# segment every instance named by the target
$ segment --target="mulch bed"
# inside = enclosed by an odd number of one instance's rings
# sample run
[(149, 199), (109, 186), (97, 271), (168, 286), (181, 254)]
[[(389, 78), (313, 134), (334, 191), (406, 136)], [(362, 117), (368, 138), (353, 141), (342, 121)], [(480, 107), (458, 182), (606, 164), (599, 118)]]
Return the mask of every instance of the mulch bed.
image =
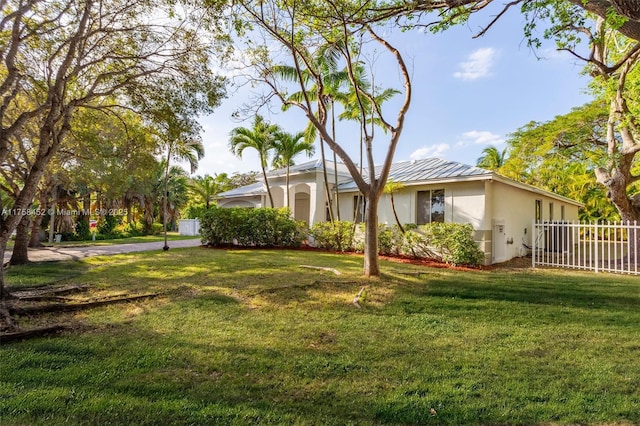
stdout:
[[(380, 255), (379, 258), (384, 260), (433, 268), (439, 268), (470, 272), (482, 270), (488, 271), (493, 270), (500, 270), (523, 269), (531, 267), (531, 257), (518, 257), (502, 263), (478, 267), (458, 266), (451, 265), (434, 259), (412, 258), (414, 257), (399, 255)], [(209, 246), (202, 246), (210, 249), (229, 250), (227, 249), (240, 250), (297, 250), (350, 255), (357, 256), (363, 256), (363, 253), (349, 252), (337, 252), (325, 249), (322, 249), (305, 245), (295, 248), (265, 247), (253, 247), (229, 245), (219, 246)]]

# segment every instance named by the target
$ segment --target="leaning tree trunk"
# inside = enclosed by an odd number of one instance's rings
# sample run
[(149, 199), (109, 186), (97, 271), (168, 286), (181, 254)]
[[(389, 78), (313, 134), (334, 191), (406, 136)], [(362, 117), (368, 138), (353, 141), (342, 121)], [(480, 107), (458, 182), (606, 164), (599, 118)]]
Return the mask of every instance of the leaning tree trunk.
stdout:
[(265, 183), (267, 190), (268, 196), (270, 203), (270, 207), (275, 207), (273, 198), (272, 194), (268, 180), (265, 167), (263, 164), (262, 168), (262, 172)]
[(12, 253), (12, 256), (9, 262), (12, 265), (29, 264), (28, 253), (30, 220), (30, 215), (24, 215), (16, 227), (16, 237)]
[(44, 214), (39, 214), (32, 220), (30, 237), (28, 247), (33, 248), (37, 248), (42, 247), (40, 238), (40, 234), (42, 222), (44, 218)]
[(378, 220), (377, 213), (379, 198), (370, 192), (366, 197), (365, 216), (365, 236), (364, 259), (364, 275), (368, 277), (380, 275), (379, 261), (378, 256)]
[(0, 264), (0, 307), (2, 307), (3, 302), (9, 297), (9, 293), (6, 291), (5, 280), (4, 272), (5, 266), (4, 258), (8, 241), (8, 232), (0, 232), (0, 258), (2, 261)]
[(405, 232), (405, 230), (400, 221), (398, 217), (395, 205), (395, 201), (394, 198), (393, 193), (390, 193), (390, 199), (393, 213), (397, 226), (398, 224), (399, 229), (403, 235)]
[[(333, 222), (335, 218), (334, 217), (333, 205), (331, 197), (330, 187), (329, 186), (327, 169), (326, 164), (326, 159), (324, 145), (324, 140), (320, 137), (321, 159), (323, 167), (323, 174), (325, 190), (325, 194), (327, 198), (327, 205), (328, 205), (330, 221)], [(326, 210), (324, 214), (326, 215)]]

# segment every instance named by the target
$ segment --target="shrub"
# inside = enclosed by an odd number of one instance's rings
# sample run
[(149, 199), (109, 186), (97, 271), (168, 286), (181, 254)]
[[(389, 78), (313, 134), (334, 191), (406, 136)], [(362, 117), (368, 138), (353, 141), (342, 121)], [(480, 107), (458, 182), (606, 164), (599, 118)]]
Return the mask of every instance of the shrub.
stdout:
[(119, 220), (117, 216), (107, 214), (99, 220), (97, 228), (99, 233), (106, 235), (113, 235), (116, 227), (118, 224)]
[(71, 232), (61, 232), (61, 241), (77, 241), (80, 239), (79, 238), (75, 233)]
[(237, 244), (243, 246), (272, 247), (298, 247), (307, 235), (305, 227), (301, 224), (290, 218), (290, 211), (286, 209), (262, 208), (257, 209), (237, 208), (220, 208), (216, 206), (211, 206), (201, 219), (200, 233), (202, 234), (202, 243), (217, 246), (228, 244)]
[(314, 224), (310, 231), (310, 235), (313, 240), (313, 246), (319, 248), (341, 252), (348, 251), (353, 249), (354, 235), (354, 225), (352, 222), (340, 221), (335, 221), (333, 222), (321, 222)]
[(202, 236), (202, 240), (203, 244), (208, 244), (214, 246), (219, 246), (223, 244), (233, 244), (234, 234), (239, 226), (239, 216), (241, 216), (242, 211), (238, 209), (227, 209), (212, 207), (200, 219), (200, 232)]
[(89, 223), (89, 218), (86, 216), (80, 216), (76, 222), (75, 231), (76, 235), (79, 240), (87, 240), (91, 238), (91, 231)]
[(380, 254), (385, 255), (396, 255), (400, 254), (403, 239), (403, 235), (397, 225), (389, 227), (383, 224), (384, 225), (379, 225), (378, 232), (378, 249)]
[(473, 238), (474, 228), (469, 224), (443, 223), (432, 223), (420, 226), (416, 230), (405, 232), (402, 251), (406, 254), (411, 254), (418, 257), (431, 258), (455, 265), (480, 266), (484, 261), (484, 255)]
[(116, 235), (120, 238), (125, 238), (137, 236), (141, 236), (145, 235), (144, 225), (142, 223), (130, 222), (126, 222), (128, 223), (123, 223), (119, 225), (115, 228), (114, 233)]
[(151, 225), (151, 234), (154, 235), (158, 235), (162, 234), (164, 227), (165, 226), (161, 223), (156, 222)]
[[(378, 253), (382, 255), (396, 255), (400, 254), (403, 240), (401, 231), (397, 225), (394, 225), (390, 227), (384, 224), (378, 224)], [(364, 224), (361, 223), (357, 226), (353, 245), (354, 250), (358, 252), (363, 252), (364, 250), (365, 237)]]

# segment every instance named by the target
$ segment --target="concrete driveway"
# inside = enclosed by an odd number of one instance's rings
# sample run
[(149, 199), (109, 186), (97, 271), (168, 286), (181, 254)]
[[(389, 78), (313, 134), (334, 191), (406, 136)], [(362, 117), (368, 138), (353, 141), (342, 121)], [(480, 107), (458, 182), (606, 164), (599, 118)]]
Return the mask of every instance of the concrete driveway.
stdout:
[[(70, 247), (58, 246), (35, 249), (29, 249), (29, 260), (33, 262), (69, 260), (75, 260), (87, 257), (128, 253), (146, 251), (161, 250), (165, 243), (161, 241), (157, 242), (126, 244), (122, 244), (99, 246), (86, 246)], [(202, 244), (200, 239), (190, 239), (186, 240), (176, 240), (167, 242), (170, 249), (190, 247), (196, 247)], [(5, 255), (4, 262), (8, 262), (12, 254), (9, 250)]]

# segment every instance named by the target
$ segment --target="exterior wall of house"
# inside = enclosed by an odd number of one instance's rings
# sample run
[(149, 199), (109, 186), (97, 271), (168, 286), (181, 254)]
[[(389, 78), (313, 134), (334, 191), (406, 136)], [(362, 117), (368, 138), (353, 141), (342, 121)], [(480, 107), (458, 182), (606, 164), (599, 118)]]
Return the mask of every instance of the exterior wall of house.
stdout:
[[(475, 239), (481, 249), (485, 254), (485, 264), (504, 262), (514, 257), (522, 256), (527, 253), (523, 243), (530, 247), (532, 242), (531, 227), (536, 212), (536, 200), (540, 200), (543, 221), (554, 220), (565, 220), (572, 221), (578, 219), (578, 205), (552, 198), (545, 194), (516, 187), (497, 181), (484, 180), (430, 185), (410, 186), (394, 194), (396, 209), (400, 223), (417, 223), (417, 191), (434, 190), (445, 190), (445, 209), (444, 214), (445, 222), (471, 224), (475, 230)], [(392, 226), (396, 223), (394, 218), (389, 195), (384, 193), (379, 201), (378, 216), (379, 222)], [(342, 219), (353, 220), (354, 199), (355, 193), (351, 192), (340, 195), (341, 208), (349, 214)], [(564, 218), (560, 215), (564, 209)]]
[[(463, 180), (448, 183), (407, 186), (393, 195), (400, 223), (418, 223), (418, 192), (444, 190), (444, 222), (469, 223), (476, 230), (475, 239), (485, 255), (485, 264), (502, 262), (527, 253), (527, 248), (544, 236), (532, 235), (532, 224), (538, 214), (541, 221), (577, 220), (579, 207), (574, 203), (552, 197), (536, 189), (509, 182), (503, 182), (499, 177)], [(325, 191), (322, 169), (290, 175), (290, 205), (294, 219), (306, 221), (309, 225), (327, 220)], [(238, 197), (220, 200), (219, 205), (223, 207), (256, 207), (269, 206), (268, 196), (264, 195)], [(340, 219), (348, 221), (354, 220), (355, 198), (360, 194), (356, 191), (339, 193)], [(282, 175), (269, 178), (269, 183), (274, 197), (275, 207), (286, 207), (286, 177)], [(378, 211), (378, 222), (390, 225), (396, 224), (389, 194), (383, 194), (379, 200)], [(350, 179), (345, 175), (341, 175), (341, 179)]]
[[(308, 173), (296, 174), (290, 175), (289, 189), (290, 207), (293, 217), (299, 220), (303, 220), (311, 226), (313, 223), (325, 221), (325, 214), (326, 196), (324, 188), (324, 181), (322, 171), (321, 170)], [(287, 192), (286, 180), (286, 176), (269, 177), (269, 184), (274, 200), (274, 207), (279, 208), (286, 207), (286, 196)], [(298, 199), (298, 205), (302, 211), (296, 213), (296, 199)], [(307, 194), (310, 201), (306, 202), (306, 196), (297, 196), (297, 194)], [(267, 198), (265, 206), (270, 205)], [(343, 181), (346, 178), (342, 176)]]
[(541, 237), (532, 235), (532, 224), (536, 216), (536, 200), (539, 200), (541, 217), (541, 221), (558, 221), (562, 220), (571, 221), (578, 220), (578, 206), (568, 202), (550, 197), (543, 193), (524, 190), (499, 182), (493, 182), (493, 196), (488, 201), (492, 206), (493, 211), (491, 228), (493, 235), (493, 250), (492, 263), (499, 263), (515, 257), (522, 256), (527, 253), (527, 247), (531, 247), (533, 239)]
[[(474, 229), (481, 229), (485, 212), (484, 201), (484, 187), (483, 182), (460, 182), (455, 183), (413, 186), (407, 187), (393, 194), (397, 214), (401, 223), (417, 223), (417, 195), (418, 191), (435, 190), (445, 190), (445, 207), (444, 216), (446, 222), (463, 223), (471, 223)], [(389, 194), (383, 194), (379, 200), (378, 213), (378, 222), (390, 225), (396, 224), (391, 204), (391, 198)], [(355, 193), (351, 192), (340, 195), (341, 208), (348, 212), (348, 216), (342, 216), (347, 220), (353, 220), (354, 200)]]

